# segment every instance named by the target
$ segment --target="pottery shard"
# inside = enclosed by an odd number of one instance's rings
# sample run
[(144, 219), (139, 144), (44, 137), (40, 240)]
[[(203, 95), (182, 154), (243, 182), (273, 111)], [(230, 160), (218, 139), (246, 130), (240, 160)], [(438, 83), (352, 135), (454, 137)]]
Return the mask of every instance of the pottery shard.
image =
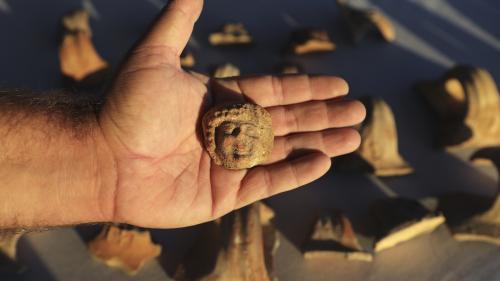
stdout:
[(318, 217), (314, 225), (309, 239), (303, 246), (304, 257), (308, 259), (313, 258), (331, 257), (340, 256), (349, 260), (372, 261), (372, 254), (364, 251), (359, 243), (358, 239), (349, 219), (338, 210), (334, 210), (328, 215), (323, 215)]
[(17, 232), (12, 231), (12, 232), (7, 231), (3, 233), (0, 233), (0, 253), (2, 253), (12, 260), (16, 260), (17, 248), (17, 243), (19, 239), (23, 234), (24, 233), (23, 231)]
[(207, 112), (204, 116), (202, 122), (204, 136), (205, 146), (210, 156), (215, 163), (229, 169), (246, 169), (262, 163), (266, 160), (271, 153), (274, 139), (270, 114), (263, 108), (254, 104), (245, 103), (214, 107)]
[(292, 32), (290, 39), (288, 47), (289, 51), (297, 55), (301, 55), (309, 53), (323, 52), (327, 52), (332, 51), (336, 48), (335, 44), (331, 41), (328, 35), (327, 31), (323, 30), (315, 29), (303, 29)]
[(63, 75), (72, 79), (77, 82), (82, 81), (86, 78), (101, 71), (104, 71), (108, 66), (107, 62), (103, 60), (96, 50), (92, 42), (91, 35), (92, 35), (88, 21), (88, 12), (83, 10), (79, 10), (70, 13), (63, 17), (62, 24), (64, 29), (62, 41), (59, 50), (60, 68)]
[(267, 281), (276, 280), (273, 271), (273, 256), (276, 251), (278, 238), (275, 230), (266, 218), (262, 218), (262, 212), (268, 212), (268, 210), (262, 209), (259, 202), (233, 212), (223, 217), (219, 223), (211, 222), (204, 225), (196, 245), (186, 259), (174, 278), (181, 281), (186, 280), (221, 281)]
[(401, 198), (384, 198), (376, 201), (371, 207), (371, 213), (374, 214), (378, 229), (377, 240), (373, 248), (377, 252), (390, 248), (396, 245), (414, 238), (420, 235), (432, 232), (439, 226), (444, 223), (445, 219), (441, 213), (431, 211), (418, 202), (413, 200)]
[(22, 274), (26, 270), (26, 266), (22, 262), (17, 259), (17, 245), (20, 238), (27, 231), (18, 229), (2, 229), (0, 232), (0, 276), (6, 276)]
[(222, 45), (244, 45), (249, 44), (253, 41), (251, 36), (242, 23), (227, 23), (223, 25), (221, 30), (217, 32), (211, 33), (209, 36), (209, 40), (210, 44), (215, 46)]
[(398, 140), (396, 124), (394, 116), (390, 108), (386, 102), (379, 98), (367, 97), (361, 99), (367, 110), (367, 116), (363, 123), (360, 125), (359, 130), (362, 141), (357, 151), (353, 154), (347, 155), (339, 158), (338, 164), (340, 170), (353, 171), (372, 172), (378, 176), (399, 176), (408, 174), (414, 171), (405, 160), (400, 155), (398, 149)]
[(62, 19), (62, 24), (66, 32), (83, 32), (91, 36), (92, 32), (89, 23), (89, 15), (88, 11), (84, 10), (75, 10), (65, 15)]
[(104, 70), (108, 65), (97, 53), (90, 38), (87, 34), (80, 32), (73, 34), (65, 34), (59, 52), (60, 62), (60, 66), (62, 74), (75, 80), (76, 81), (82, 81), (87, 77), (101, 70)]
[(270, 280), (277, 280), (277, 277), (275, 275), (275, 270), (274, 257), (280, 245), (280, 241), (278, 233), (273, 223), (275, 215), (274, 211), (268, 206), (261, 202), (255, 203), (259, 208), (259, 215), (262, 229), (262, 233), (264, 250), (264, 258), (268, 274)]
[(303, 68), (301, 65), (294, 63), (285, 63), (278, 65), (276, 68), (278, 73), (283, 74), (295, 74), (304, 73)]
[(239, 76), (240, 75), (240, 71), (239, 68), (230, 63), (226, 63), (217, 67), (214, 71), (212, 76), (216, 78), (223, 78)]
[(94, 257), (109, 266), (118, 268), (131, 275), (136, 274), (146, 262), (160, 255), (161, 251), (161, 246), (154, 244), (151, 240), (149, 231), (129, 230), (114, 226), (106, 226), (96, 238), (89, 243), (89, 250)]
[(182, 52), (180, 58), (180, 62), (182, 67), (187, 68), (191, 68), (195, 65), (196, 61), (194, 56), (192, 52)]
[[(444, 213), (449, 228), (454, 238), (458, 240), (475, 241), (481, 241), (490, 243), (500, 245), (500, 199), (498, 189), (494, 196), (482, 196), (477, 194), (467, 193), (457, 193), (445, 194), (437, 198), (438, 202), (437, 208)], [(482, 149), (472, 155), (472, 159), (487, 159), (494, 163), (498, 171), (500, 166), (500, 147)]]
[(339, 5), (343, 17), (349, 27), (352, 39), (356, 43), (362, 40), (370, 32), (374, 31), (378, 32), (383, 39), (388, 42), (394, 41), (396, 37), (395, 29), (390, 20), (378, 10), (374, 9), (362, 9), (351, 6), (344, 0), (337, 0), (337, 4)]
[(417, 89), (424, 97), (433, 110), (437, 113), (441, 122), (440, 131), (440, 144), (449, 149), (453, 149), (477, 147), (483, 147), (500, 144), (500, 101), (497, 87), (491, 75), (485, 69), (463, 65), (459, 65), (451, 69), (440, 78), (434, 81), (421, 82), (417, 85)]

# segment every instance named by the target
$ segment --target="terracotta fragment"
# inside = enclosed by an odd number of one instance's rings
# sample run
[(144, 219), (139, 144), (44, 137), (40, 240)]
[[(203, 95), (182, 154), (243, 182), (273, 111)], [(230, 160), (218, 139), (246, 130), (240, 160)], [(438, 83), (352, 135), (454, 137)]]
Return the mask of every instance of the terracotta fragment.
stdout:
[(377, 252), (387, 249), (414, 238), (420, 235), (432, 232), (445, 221), (445, 217), (440, 213), (431, 211), (416, 201), (402, 198), (384, 198), (372, 203), (371, 211), (374, 215), (378, 230), (377, 239), (373, 248)]
[(205, 144), (206, 149), (214, 162), (228, 169), (246, 169), (262, 163), (266, 160), (272, 151), (274, 139), (270, 114), (263, 108), (254, 104), (244, 103), (246, 104), (235, 104), (215, 107), (209, 110), (204, 116), (202, 122)]
[(21, 274), (27, 269), (25, 265), (20, 262), (17, 258), (17, 245), (20, 238), (26, 231), (17, 229), (2, 229), (0, 232), (0, 276), (8, 276), (12, 274), (16, 275)]
[(192, 52), (182, 52), (180, 59), (181, 66), (185, 68), (191, 68), (195, 65), (196, 61), (194, 56)]
[(344, 0), (337, 0), (337, 3), (341, 10), (341, 13), (344, 19), (348, 24), (352, 39), (356, 43), (362, 40), (369, 32), (376, 31), (386, 42), (393, 42), (396, 37), (396, 31), (390, 20), (381, 12), (375, 9), (362, 9), (351, 6)]
[(277, 280), (277, 277), (275, 275), (275, 269), (274, 258), (280, 244), (280, 241), (278, 233), (273, 223), (275, 215), (274, 211), (268, 206), (261, 202), (257, 202), (259, 209), (259, 214), (261, 223), (264, 248), (264, 259), (269, 277), (269, 280)]
[(246, 29), (242, 23), (227, 23), (223, 25), (221, 30), (213, 33), (209, 35), (209, 40), (210, 44), (214, 46), (227, 45), (247, 45), (252, 43), (252, 37)]
[(105, 226), (101, 232), (94, 240), (89, 243), (89, 250), (92, 256), (106, 264), (108, 266), (118, 268), (131, 275), (136, 274), (143, 266), (147, 262), (160, 255), (161, 251), (161, 246), (155, 244), (151, 241), (151, 237), (149, 231), (129, 230), (114, 226)]
[(283, 74), (297, 74), (302, 73), (304, 72), (302, 66), (298, 65), (300, 64), (290, 63), (283, 63), (277, 67), (277, 72)]
[(91, 36), (92, 34), (89, 26), (88, 17), (88, 12), (83, 10), (78, 10), (67, 15), (62, 19), (63, 27), (64, 28), (62, 41), (59, 50), (60, 68), (63, 75), (72, 79), (76, 82), (80, 82), (92, 76), (104, 71), (108, 68), (108, 64), (97, 52), (92, 42)]
[(230, 63), (226, 63), (217, 67), (214, 71), (212, 76), (216, 78), (224, 78), (238, 76), (240, 75), (240, 71), (239, 68)]
[(302, 29), (293, 32), (291, 34), (288, 48), (290, 52), (297, 55), (301, 55), (310, 53), (325, 52), (333, 51), (336, 47), (334, 43), (330, 39), (328, 34), (326, 30), (312, 29)]
[(82, 32), (92, 37), (92, 32), (89, 23), (89, 14), (87, 10), (76, 10), (69, 13), (62, 18), (62, 24), (66, 32), (74, 33), (78, 32)]
[(14, 261), (15, 259), (16, 261), (17, 247), (17, 243), (19, 239), (23, 234), (25, 232), (19, 231), (21, 232), (7, 231), (5, 232), (0, 232), (0, 252), (2, 253), (10, 259)]
[(258, 205), (259, 207), (259, 211), (261, 222), (261, 224), (266, 225), (270, 225), (275, 216), (275, 214), (273, 210), (270, 207), (263, 203), (259, 203)]
[(380, 98), (368, 97), (361, 100), (366, 108), (367, 114), (365, 119), (359, 128), (362, 141), (357, 151), (353, 154), (339, 158), (338, 164), (340, 170), (354, 171), (371, 172), (378, 176), (399, 176), (409, 174), (414, 171), (405, 160), (400, 155), (398, 149), (398, 141), (397, 130), (394, 116), (390, 108), (386, 102)]
[[(438, 198), (438, 209), (443, 212), (446, 217), (449, 228), (455, 239), (466, 241), (481, 241), (490, 243), (500, 245), (500, 198), (497, 191), (494, 196), (484, 196), (476, 194), (466, 193), (458, 193), (446, 194)], [(472, 156), (473, 159), (487, 159), (494, 163), (498, 170), (500, 166), (500, 147), (481, 149)]]
[(500, 144), (500, 105), (499, 94), (494, 80), (487, 70), (480, 68), (462, 65), (453, 68), (448, 71), (440, 78), (434, 81), (423, 82), (417, 85), (417, 89), (424, 97), (433, 110), (437, 113), (441, 122), (440, 131), (440, 144), (449, 149), (456, 149), (476, 147), (483, 147)]
[(319, 216), (316, 221), (313, 228), (309, 240), (304, 244), (303, 250), (305, 259), (315, 258), (332, 257), (339, 256), (349, 260), (372, 261), (373, 257), (371, 253), (365, 252), (359, 243), (358, 239), (349, 219), (337, 210), (333, 210), (331, 214)]
[(231, 213), (222, 218), (220, 224), (212, 223), (205, 225), (204, 231), (200, 236), (196, 246), (184, 264), (182, 268), (176, 275), (176, 280), (231, 281), (268, 281), (275, 280), (272, 261), (277, 243), (277, 234), (264, 231), (261, 215), (260, 203), (255, 203), (249, 206)]

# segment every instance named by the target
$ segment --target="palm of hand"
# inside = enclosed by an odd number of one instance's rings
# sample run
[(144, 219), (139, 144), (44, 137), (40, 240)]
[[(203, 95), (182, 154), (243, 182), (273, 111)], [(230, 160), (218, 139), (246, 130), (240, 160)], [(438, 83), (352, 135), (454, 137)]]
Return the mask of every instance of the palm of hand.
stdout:
[[(101, 119), (102, 126), (112, 147), (117, 164), (118, 182), (115, 193), (115, 200), (114, 220), (138, 225), (159, 226), (157, 225), (178, 226), (188, 225), (192, 221), (201, 222), (213, 217), (211, 185), (218, 181), (221, 169), (216, 169), (212, 176), (210, 172), (211, 162), (199, 137), (198, 124), (206, 102), (210, 99), (206, 85), (199, 80), (169, 62), (159, 63), (164, 57), (169, 57), (169, 49), (157, 50), (146, 48), (134, 53), (133, 57), (118, 78), (112, 93), (119, 93), (119, 99), (111, 97)], [(144, 56), (149, 57), (148, 61), (144, 60)], [(159, 54), (154, 56), (149, 53)]]
[[(255, 201), (299, 186), (318, 178), (328, 170), (330, 164), (329, 157), (353, 151), (359, 144), (359, 135), (354, 130), (346, 128), (334, 129), (330, 128), (351, 126), (364, 119), (364, 108), (356, 101), (333, 101), (332, 98), (346, 94), (347, 89), (343, 80), (333, 77), (313, 77), (303, 76), (278, 78), (269, 76), (229, 79), (216, 83), (267, 108), (271, 115), (275, 134), (275, 147), (269, 160), (265, 165), (246, 170), (226, 170), (214, 164), (205, 150), (199, 132), (199, 122), (208, 105), (216, 98), (209, 93), (206, 81), (183, 71), (179, 66), (179, 54), (190, 35), (190, 29), (184, 32), (175, 47), (164, 44), (156, 44), (154, 36), (165, 32), (170, 26), (161, 26), (161, 19), (150, 35), (131, 55), (115, 82), (99, 121), (106, 140), (115, 158), (117, 178), (116, 189), (107, 199), (113, 210), (112, 220), (147, 227), (178, 227), (191, 225), (214, 219), (230, 211)], [(291, 160), (286, 160), (293, 151), (311, 149), (319, 151)], [(165, 17), (181, 8), (183, 1), (173, 1), (173, 7), (167, 11)], [(336, 117), (339, 112), (345, 112), (344, 117)]]

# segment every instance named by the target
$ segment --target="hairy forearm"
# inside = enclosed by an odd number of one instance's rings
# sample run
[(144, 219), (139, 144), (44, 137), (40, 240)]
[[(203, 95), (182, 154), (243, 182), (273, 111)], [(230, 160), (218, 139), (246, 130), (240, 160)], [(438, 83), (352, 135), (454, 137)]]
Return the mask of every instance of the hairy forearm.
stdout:
[(0, 228), (35, 227), (106, 221), (112, 219), (113, 214), (114, 170), (114, 162), (100, 131), (96, 118), (96, 103), (67, 93), (58, 92), (52, 93), (34, 93), (23, 91), (0, 91)]

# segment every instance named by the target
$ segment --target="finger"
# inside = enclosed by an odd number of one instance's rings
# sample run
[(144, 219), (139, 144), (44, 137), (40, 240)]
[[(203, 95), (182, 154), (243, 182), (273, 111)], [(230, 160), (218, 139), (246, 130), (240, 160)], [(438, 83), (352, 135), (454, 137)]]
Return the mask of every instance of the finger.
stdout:
[(260, 166), (250, 169), (242, 181), (237, 197), (237, 202), (235, 208), (239, 208), (256, 201), (273, 195), (293, 189), (311, 182), (317, 179), (327, 172), (331, 165), (330, 158), (325, 154), (318, 152), (314, 152), (291, 161), (285, 161), (270, 165)]
[(259, 105), (266, 107), (299, 103), (312, 100), (324, 100), (344, 96), (348, 93), (348, 85), (346, 81), (338, 77), (330, 76), (287, 75), (278, 77), (267, 75), (266, 76), (244, 77), (225, 79), (222, 83), (232, 90), (243, 94), (249, 99)]
[(186, 45), (191, 35), (195, 23), (201, 12), (203, 4), (203, 0), (170, 0), (170, 2), (159, 17), (141, 44), (143, 46), (164, 46), (174, 52), (176, 56), (179, 56)]
[(224, 79), (212, 79), (210, 82), (210, 88), (214, 94), (214, 102), (217, 104), (245, 103), (245, 99), (244, 95), (240, 91), (236, 91), (227, 86)]
[(364, 105), (360, 102), (356, 100), (329, 100), (325, 101), (313, 101), (305, 103), (283, 106), (271, 107), (266, 109), (270, 114), (272, 119), (273, 131), (276, 136), (282, 136), (291, 133), (299, 132), (318, 131), (330, 128), (347, 127), (360, 123), (365, 118), (366, 112)]
[(235, 91), (226, 85), (223, 78), (211, 78), (204, 74), (196, 72), (192, 70), (188, 72), (199, 81), (206, 85), (214, 94), (215, 103), (219, 104), (236, 103), (240, 103), (245, 102), (245, 98), (239, 91)]
[(300, 133), (291, 135), (284, 137), (275, 137), (273, 150), (269, 158), (264, 164), (270, 164), (284, 160), (293, 153), (303, 150), (319, 150), (330, 157), (334, 157), (352, 152), (356, 150), (359, 147), (361, 139), (359, 134), (355, 129), (349, 128), (342, 128), (338, 129), (332, 129), (319, 132)]
[(234, 209), (235, 202), (240, 184), (245, 175), (247, 170), (231, 170), (215, 164), (212, 162), (210, 169), (211, 179), (211, 190), (212, 212), (211, 217), (216, 218), (221, 216)]

